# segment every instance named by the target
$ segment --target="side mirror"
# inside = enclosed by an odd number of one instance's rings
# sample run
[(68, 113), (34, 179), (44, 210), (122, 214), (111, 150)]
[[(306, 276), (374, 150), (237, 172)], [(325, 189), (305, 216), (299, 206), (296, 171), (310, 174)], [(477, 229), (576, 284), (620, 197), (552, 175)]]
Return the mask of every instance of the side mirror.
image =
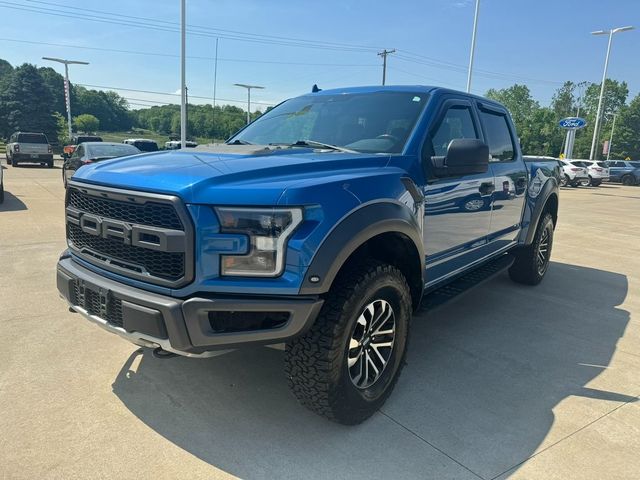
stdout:
[(489, 147), (479, 139), (453, 139), (448, 145), (446, 157), (436, 157), (432, 158), (434, 170), (434, 174), (439, 177), (452, 176), (459, 176), (483, 173), (487, 172), (489, 160)]

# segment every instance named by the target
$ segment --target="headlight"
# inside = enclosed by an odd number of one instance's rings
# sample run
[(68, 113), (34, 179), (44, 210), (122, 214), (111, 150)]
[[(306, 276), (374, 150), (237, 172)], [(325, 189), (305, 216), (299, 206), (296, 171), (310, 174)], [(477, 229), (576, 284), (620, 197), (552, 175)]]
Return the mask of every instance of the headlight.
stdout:
[(221, 274), (229, 276), (257, 276), (274, 277), (280, 275), (284, 269), (285, 253), (288, 240), (297, 226), (302, 222), (302, 210), (298, 208), (247, 208), (219, 207), (215, 209), (219, 220), (221, 233), (245, 234), (249, 236), (249, 252), (244, 255), (222, 255)]

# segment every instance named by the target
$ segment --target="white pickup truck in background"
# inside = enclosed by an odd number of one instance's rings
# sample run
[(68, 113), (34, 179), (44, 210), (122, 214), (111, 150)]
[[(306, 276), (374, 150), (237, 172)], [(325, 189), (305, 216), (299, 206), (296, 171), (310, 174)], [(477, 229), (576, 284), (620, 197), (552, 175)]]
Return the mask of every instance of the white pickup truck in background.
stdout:
[(52, 148), (48, 141), (47, 136), (43, 133), (38, 133), (16, 132), (10, 137), (6, 147), (6, 152), (7, 164), (17, 167), (20, 163), (38, 163), (42, 165), (47, 165), (50, 169), (54, 166)]

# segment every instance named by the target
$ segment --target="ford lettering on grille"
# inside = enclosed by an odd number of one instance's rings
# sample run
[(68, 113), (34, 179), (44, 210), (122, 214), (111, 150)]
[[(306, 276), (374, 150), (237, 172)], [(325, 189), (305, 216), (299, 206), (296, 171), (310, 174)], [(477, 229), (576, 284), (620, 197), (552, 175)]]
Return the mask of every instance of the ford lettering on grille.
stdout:
[(72, 207), (67, 207), (66, 211), (67, 217), (67, 222), (77, 226), (84, 232), (98, 237), (116, 239), (120, 240), (126, 245), (167, 252), (185, 252), (185, 235), (184, 231), (143, 226), (106, 218), (93, 214), (84, 213)]
[(80, 187), (70, 181), (65, 210), (67, 238), (70, 249), (81, 259), (116, 273), (167, 287), (180, 287), (193, 279), (193, 230), (187, 210), (176, 197), (126, 191), (101, 187)]

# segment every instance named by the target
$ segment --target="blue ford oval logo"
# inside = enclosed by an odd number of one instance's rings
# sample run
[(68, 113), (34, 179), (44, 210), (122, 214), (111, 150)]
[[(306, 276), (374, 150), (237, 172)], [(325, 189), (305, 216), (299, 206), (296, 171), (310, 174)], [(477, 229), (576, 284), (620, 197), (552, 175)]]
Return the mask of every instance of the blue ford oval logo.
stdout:
[(587, 123), (585, 119), (577, 117), (568, 117), (560, 120), (559, 125), (561, 128), (570, 129), (579, 129), (585, 127)]

